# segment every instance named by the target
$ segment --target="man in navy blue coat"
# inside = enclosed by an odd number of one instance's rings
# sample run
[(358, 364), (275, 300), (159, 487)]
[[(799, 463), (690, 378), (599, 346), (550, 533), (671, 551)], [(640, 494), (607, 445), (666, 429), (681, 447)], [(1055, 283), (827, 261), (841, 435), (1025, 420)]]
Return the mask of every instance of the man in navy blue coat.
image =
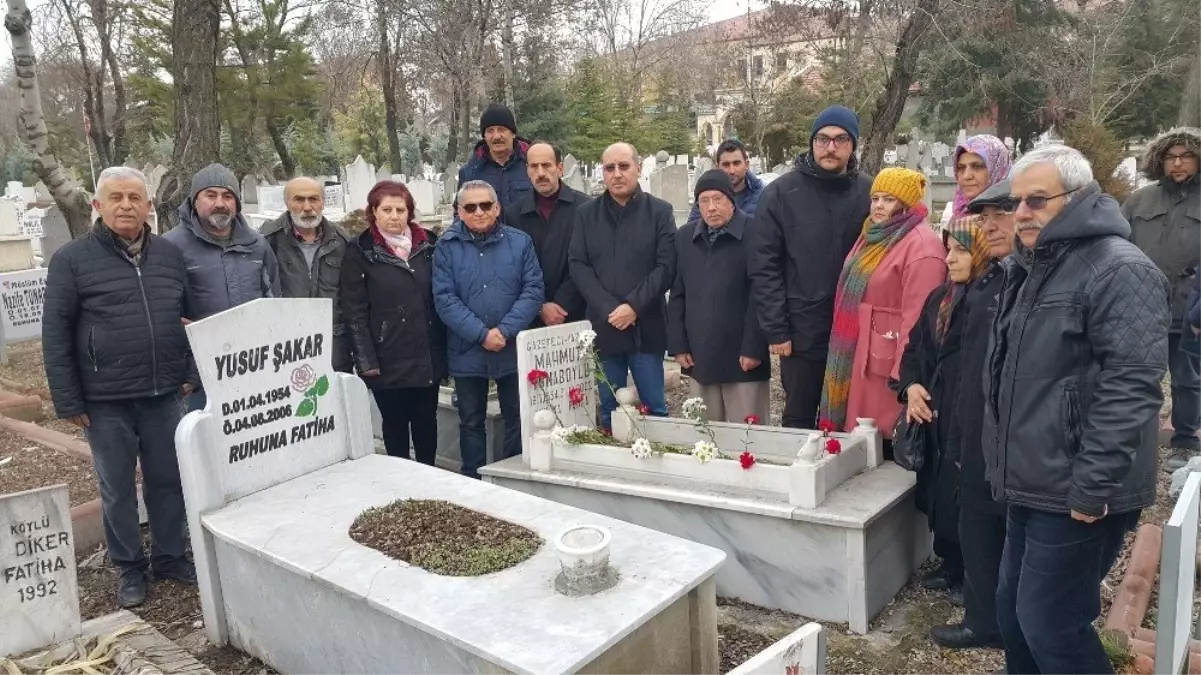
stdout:
[(504, 453), (507, 458), (521, 453), (520, 409), (518, 395), (516, 337), (538, 314), (544, 299), (544, 283), (532, 239), (521, 231), (498, 222), (500, 210), (495, 189), (485, 181), (467, 181), (457, 193), (458, 219), (438, 240), (434, 259), (433, 288), (435, 308), (448, 330), (448, 370), (454, 379), (460, 423), (461, 473), (479, 479), (478, 469), (486, 462), (485, 418), (489, 380), (495, 381), (505, 429)]

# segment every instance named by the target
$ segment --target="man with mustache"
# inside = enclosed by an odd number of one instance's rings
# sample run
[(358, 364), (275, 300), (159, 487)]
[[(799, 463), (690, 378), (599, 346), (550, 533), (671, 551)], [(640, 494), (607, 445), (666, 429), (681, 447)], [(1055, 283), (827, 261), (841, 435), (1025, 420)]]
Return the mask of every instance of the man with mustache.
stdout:
[(1171, 288), (1170, 304), (1171, 320), (1168, 349), (1171, 390), (1172, 455), (1165, 461), (1165, 471), (1182, 468), (1190, 458), (1201, 454), (1201, 440), (1197, 437), (1201, 426), (1201, 357), (1185, 348), (1196, 336), (1183, 320), (1190, 288), (1195, 286), (1201, 259), (1201, 179), (1198, 172), (1201, 153), (1201, 129), (1181, 127), (1164, 133), (1149, 144), (1142, 159), (1143, 175), (1156, 182), (1134, 192), (1123, 205), (1122, 211), (1132, 227), (1132, 240), (1159, 268), (1168, 278)]
[[(258, 298), (280, 297), (277, 258), (262, 236), (248, 226), (242, 214), (238, 181), (231, 170), (219, 164), (212, 164), (195, 173), (191, 182), (191, 195), (178, 209), (179, 225), (162, 236), (182, 250), (187, 269), (191, 295), (189, 305), (192, 319), (199, 320)], [(204, 390), (197, 390), (188, 398), (189, 410), (201, 410), (207, 402)]]
[(526, 153), (530, 145), (529, 141), (518, 137), (515, 115), (507, 106), (493, 103), (487, 107), (480, 118), (480, 131), (482, 138), (476, 145), (469, 160), (459, 171), (457, 184), (461, 186), (472, 180), (483, 180), (491, 185), (498, 195), (502, 219), (507, 219), (509, 214), (524, 197), (533, 190), (527, 172)]
[(796, 157), (795, 168), (766, 186), (757, 204), (754, 226), (749, 228), (747, 253), (752, 288), (761, 327), (774, 354), (780, 356), (781, 377), (786, 396), (782, 425), (797, 428), (817, 428), (816, 413), (820, 402), (834, 312), (834, 297), (842, 267), (869, 214), (872, 176), (859, 172), (855, 151), (858, 137), (858, 115), (843, 106), (833, 106), (820, 113), (812, 130), (809, 152)]
[(535, 190), (517, 203), (509, 221), (513, 226), (531, 236), (542, 271), (545, 290), (545, 300), (532, 327), (557, 325), (584, 319), (584, 300), (570, 277), (568, 255), (577, 208), (588, 200), (585, 195), (562, 183), (563, 168), (561, 150), (548, 142), (539, 141), (528, 147), (526, 158), (529, 176)]
[(277, 219), (264, 225), (260, 231), (278, 260), (281, 298), (330, 298), (333, 302), (333, 367), (340, 372), (352, 372), (350, 345), (338, 300), (338, 294), (342, 263), (349, 237), (341, 228), (324, 217), (324, 188), (314, 179), (307, 177), (297, 177), (285, 183), (284, 196), (288, 211)]
[(1014, 164), (1010, 175), (1018, 241), (1014, 253), (1002, 263), (1005, 273), (985, 367), (984, 459), (993, 498), (1007, 505), (1007, 530), (997, 592), (998, 622), (1006, 653), (1007, 673), (1114, 673), (1113, 667), (1092, 624), (1100, 613), (1100, 585), (1117, 556), (1127, 532), (1137, 524), (1141, 510), (1155, 502), (1161, 382), (1167, 366), (1168, 321), (1168, 280), (1152, 261), (1129, 240), (1131, 229), (1114, 199), (1101, 192), (1087, 160), (1075, 149), (1055, 144), (1029, 152)]

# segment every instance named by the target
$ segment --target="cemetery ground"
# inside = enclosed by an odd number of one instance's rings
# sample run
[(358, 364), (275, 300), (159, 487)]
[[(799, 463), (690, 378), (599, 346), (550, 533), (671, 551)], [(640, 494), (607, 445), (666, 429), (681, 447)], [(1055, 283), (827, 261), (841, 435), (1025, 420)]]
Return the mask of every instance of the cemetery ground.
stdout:
[[(954, 605), (945, 594), (926, 591), (917, 583), (921, 573), (931, 566), (928, 562), (871, 624), (868, 635), (851, 635), (844, 624), (823, 622), (828, 630), (828, 673), (992, 673), (1003, 666), (1003, 654), (997, 650), (946, 650), (933, 645), (928, 635), (930, 627), (962, 619), (962, 608)], [(257, 674), (271, 672), (263, 663), (230, 647), (219, 648), (208, 643), (203, 636), (200, 604), (196, 589), (173, 582), (154, 582), (146, 604), (132, 611), (217, 673)], [(39, 446), (17, 434), (0, 429), (0, 458), (13, 457), (0, 473), (0, 494), (61, 482), (70, 484), (72, 506), (96, 497), (94, 478), (85, 462)], [(758, 607), (730, 599), (719, 599), (719, 642), (722, 673), (727, 672), (808, 621), (791, 613)], [(101, 546), (78, 555), (79, 598), (84, 621), (117, 611), (114, 594), (116, 575)], [(33, 394), (47, 392), (39, 342), (30, 342), (10, 350), (9, 363), (0, 367), (0, 388)], [(1134, 536), (1132, 532), (1102, 590), (1102, 622), (1127, 566)], [(1141, 522), (1163, 524), (1167, 519), (1174, 501), (1168, 497), (1169, 475), (1160, 471), (1157, 504), (1143, 512)], [(668, 402), (673, 415), (679, 415), (682, 401), (689, 396), (689, 378), (669, 378)], [(55, 418), (47, 400), (42, 426), (78, 437), (83, 436), (73, 424)], [(778, 422), (783, 402), (777, 363), (773, 363), (772, 420)], [(1158, 601), (1154, 589), (1143, 627), (1154, 628)]]

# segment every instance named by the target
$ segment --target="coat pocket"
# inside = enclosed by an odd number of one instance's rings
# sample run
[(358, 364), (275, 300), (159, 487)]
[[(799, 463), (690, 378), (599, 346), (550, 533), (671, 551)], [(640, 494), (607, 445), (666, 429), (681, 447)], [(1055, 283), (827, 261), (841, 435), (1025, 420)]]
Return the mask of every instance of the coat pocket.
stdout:
[(1079, 399), (1079, 391), (1075, 383), (1070, 383), (1065, 386), (1061, 402), (1061, 414), (1063, 437), (1066, 452), (1069, 458), (1073, 457), (1077, 453), (1082, 433), (1082, 422)]
[(897, 359), (897, 346), (900, 341), (900, 332), (901, 316), (898, 310), (861, 303), (859, 313), (860, 321), (859, 334), (861, 341), (866, 335), (868, 350), (864, 369), (867, 374), (884, 378), (890, 377)]

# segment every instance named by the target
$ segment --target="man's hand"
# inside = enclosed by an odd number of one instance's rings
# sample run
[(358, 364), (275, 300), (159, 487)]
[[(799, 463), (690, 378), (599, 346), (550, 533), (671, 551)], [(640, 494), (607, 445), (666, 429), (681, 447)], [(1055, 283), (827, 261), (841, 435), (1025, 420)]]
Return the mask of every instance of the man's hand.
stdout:
[(367, 377), (376, 377), (380, 375), (380, 370), (377, 368), (359, 372), (360, 376)]
[(507, 343), (506, 339), (500, 331), (496, 328), (492, 328), (488, 332), (483, 343), (484, 348), (489, 351), (498, 352), (504, 349)]
[(925, 388), (920, 384), (915, 383), (909, 386), (907, 390), (907, 399), (906, 420), (911, 423), (915, 421), (925, 423), (930, 423), (933, 419), (933, 415), (926, 401), (931, 400), (931, 396)]
[(1103, 515), (1099, 517), (1090, 516), (1079, 512), (1075, 510), (1070, 511), (1072, 519), (1086, 523), (1093, 523), (1104, 517), (1108, 514), (1108, 506), (1106, 505), (1103, 510)]
[(762, 362), (761, 360), (745, 356), (740, 356), (739, 359), (740, 366), (743, 372), (749, 372), (760, 366)]
[(181, 318), (181, 322), (183, 326), (189, 326), (192, 321), (186, 318)]
[(781, 343), (770, 345), (769, 350), (770, 354), (786, 357), (792, 356), (792, 345), (791, 341), (787, 341)]
[(543, 303), (540, 314), (542, 320), (547, 326), (563, 324), (567, 316), (566, 310), (556, 303), (551, 302)]
[(181, 387), (181, 393), (184, 398), (188, 397), (195, 389), (195, 387), (193, 384), (185, 382)]
[(86, 428), (90, 427), (90, 418), (86, 413), (68, 418), (68, 421), (82, 428)]
[(608, 317), (608, 323), (619, 330), (625, 330), (635, 322), (637, 317), (635, 310), (628, 304), (622, 304), (615, 309)]
[(681, 353), (674, 356), (677, 363), (683, 368), (690, 368), (694, 367), (694, 360), (690, 353)]

